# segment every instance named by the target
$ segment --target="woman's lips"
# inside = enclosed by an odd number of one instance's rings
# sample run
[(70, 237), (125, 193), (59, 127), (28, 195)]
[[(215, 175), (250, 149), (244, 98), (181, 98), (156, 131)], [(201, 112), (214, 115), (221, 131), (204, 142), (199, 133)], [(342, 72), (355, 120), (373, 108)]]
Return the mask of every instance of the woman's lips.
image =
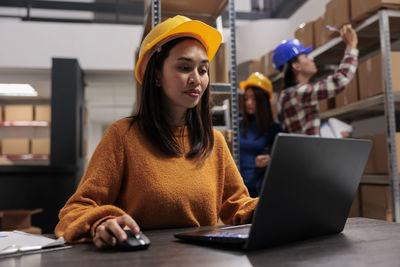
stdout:
[(200, 94), (200, 92), (196, 90), (188, 90), (190, 91), (185, 91), (185, 95), (186, 94), (192, 97), (198, 97)]

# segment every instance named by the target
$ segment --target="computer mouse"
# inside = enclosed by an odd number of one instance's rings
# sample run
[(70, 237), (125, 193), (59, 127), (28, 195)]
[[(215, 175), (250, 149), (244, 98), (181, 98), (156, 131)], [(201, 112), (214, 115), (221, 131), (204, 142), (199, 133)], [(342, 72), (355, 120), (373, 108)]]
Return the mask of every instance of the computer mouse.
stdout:
[(114, 249), (128, 251), (135, 250), (139, 250), (148, 248), (151, 243), (148, 237), (146, 236), (141, 232), (134, 234), (129, 230), (124, 230), (128, 237), (126, 241), (120, 242), (118, 241)]

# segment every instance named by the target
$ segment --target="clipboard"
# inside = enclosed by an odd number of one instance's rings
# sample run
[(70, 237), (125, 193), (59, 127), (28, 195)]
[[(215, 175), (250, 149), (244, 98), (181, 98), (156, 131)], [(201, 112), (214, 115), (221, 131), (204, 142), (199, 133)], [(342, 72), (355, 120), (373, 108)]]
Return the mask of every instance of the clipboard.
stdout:
[(20, 255), (39, 253), (54, 251), (63, 249), (72, 248), (72, 246), (66, 244), (65, 240), (61, 237), (57, 239), (53, 239), (40, 235), (36, 235), (23, 232), (19, 231), (14, 231), (10, 232), (0, 232), (0, 259), (5, 257), (22, 256)]

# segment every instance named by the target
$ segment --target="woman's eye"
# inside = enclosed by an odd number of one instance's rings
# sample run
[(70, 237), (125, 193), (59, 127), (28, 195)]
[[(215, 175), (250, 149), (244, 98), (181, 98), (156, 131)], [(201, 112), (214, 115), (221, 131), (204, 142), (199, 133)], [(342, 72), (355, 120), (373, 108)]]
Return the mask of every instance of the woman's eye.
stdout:
[(185, 72), (190, 71), (190, 67), (188, 66), (180, 66), (178, 67), (179, 69), (180, 70)]
[(203, 75), (207, 73), (208, 69), (205, 67), (199, 69), (199, 74)]

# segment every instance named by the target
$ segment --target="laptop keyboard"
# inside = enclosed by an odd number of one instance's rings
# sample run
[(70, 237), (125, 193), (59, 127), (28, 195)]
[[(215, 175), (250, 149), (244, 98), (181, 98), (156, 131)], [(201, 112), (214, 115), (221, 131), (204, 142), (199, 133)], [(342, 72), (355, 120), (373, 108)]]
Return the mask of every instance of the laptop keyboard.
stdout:
[(249, 234), (250, 226), (251, 225), (241, 225), (239, 226), (233, 226), (225, 227), (213, 230), (212, 232), (203, 235), (207, 237), (218, 238), (224, 238), (228, 239), (232, 238), (247, 239)]

